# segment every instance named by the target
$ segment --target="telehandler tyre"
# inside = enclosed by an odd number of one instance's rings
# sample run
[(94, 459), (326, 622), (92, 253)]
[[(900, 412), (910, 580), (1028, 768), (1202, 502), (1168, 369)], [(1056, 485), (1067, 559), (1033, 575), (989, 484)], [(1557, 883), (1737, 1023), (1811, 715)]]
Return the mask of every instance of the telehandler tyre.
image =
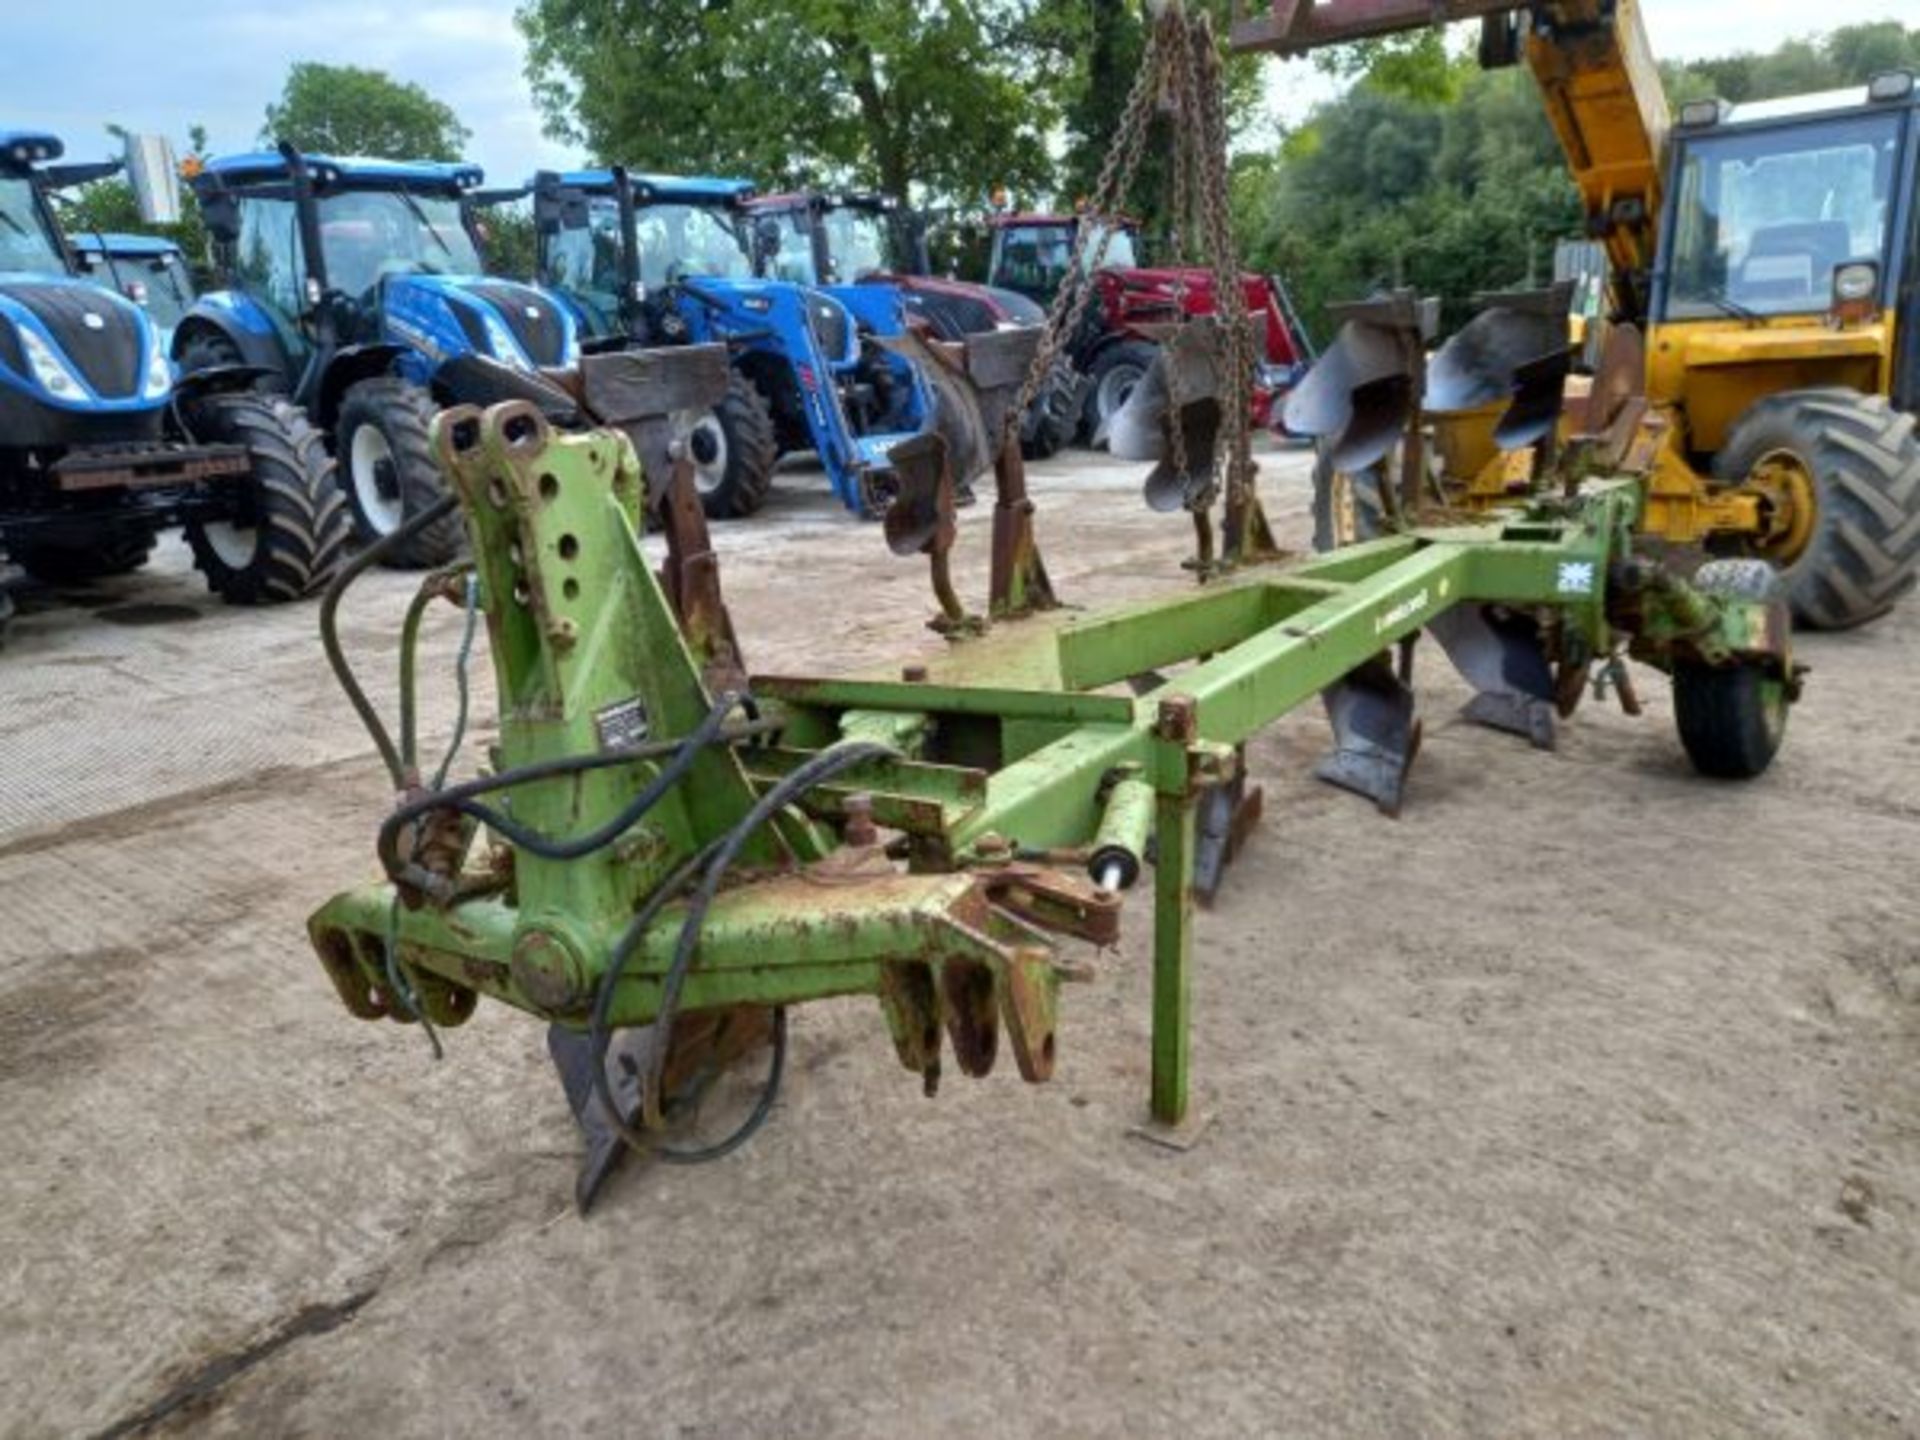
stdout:
[(207, 443), (244, 445), (251, 461), (253, 524), (197, 520), (184, 532), (197, 567), (205, 574), (209, 589), (231, 604), (254, 605), (292, 601), (313, 593), (332, 578), (345, 556), (351, 521), (323, 440), (300, 409), (281, 397), (255, 392), (231, 392), (206, 396), (193, 402), (189, 416), (195, 437)]
[(1330, 454), (1323, 448), (1317, 453), (1312, 482), (1313, 546), (1320, 553), (1379, 538), (1387, 533), (1383, 488), (1385, 484), (1385, 466), (1380, 461), (1358, 472), (1335, 471)]
[(759, 509), (770, 491), (779, 451), (771, 411), (761, 392), (748, 377), (735, 371), (730, 377), (727, 394), (716, 407), (697, 420), (687, 439), (695, 467), (695, 483), (706, 515), (715, 520), (745, 518)]
[[(356, 533), (369, 544), (384, 538), (439, 501), (446, 494), (446, 482), (432, 454), (429, 429), (437, 407), (424, 389), (396, 376), (381, 376), (360, 381), (347, 389), (334, 429), (341, 484), (350, 502)], [(447, 563), (459, 555), (466, 541), (462, 519), (457, 511), (442, 518), (389, 554), (385, 563), (399, 569), (423, 569)]]
[[(1682, 744), (1697, 773), (1716, 779), (1751, 779), (1765, 772), (1784, 740), (1788, 711), (1786, 681), (1753, 663), (1716, 667), (1684, 662), (1675, 664), (1672, 680), (1676, 722)], [(1767, 561), (1752, 559), (1711, 561), (1698, 569), (1691, 583), (1703, 593), (1760, 602), (1778, 600), (1785, 582)]]
[(1920, 560), (1920, 445), (1915, 416), (1895, 410), (1885, 398), (1839, 388), (1779, 393), (1758, 402), (1736, 424), (1713, 466), (1717, 480), (1752, 483), (1786, 498), (1800, 513), (1771, 544), (1755, 548), (1779, 565), (1796, 622), (1809, 629), (1842, 631), (1884, 614), (1913, 585)]

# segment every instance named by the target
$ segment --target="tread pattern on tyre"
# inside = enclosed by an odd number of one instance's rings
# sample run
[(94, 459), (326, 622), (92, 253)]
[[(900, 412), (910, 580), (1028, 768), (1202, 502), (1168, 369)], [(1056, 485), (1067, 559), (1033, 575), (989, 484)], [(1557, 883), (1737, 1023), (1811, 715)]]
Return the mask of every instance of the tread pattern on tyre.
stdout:
[(284, 399), (254, 392), (232, 392), (205, 396), (192, 404), (194, 433), (204, 442), (242, 444), (249, 452), (257, 512), (256, 549), (251, 564), (236, 569), (221, 558), (198, 524), (187, 526), (186, 536), (197, 568), (206, 576), (209, 588), (229, 603), (248, 605), (280, 603), (303, 598), (327, 584), (342, 563), (350, 533), (350, 517), (323, 439), (301, 410)]
[[(146, 564), (157, 540), (154, 530), (137, 526), (133, 529), (109, 530), (91, 544), (14, 544), (9, 551), (10, 558), (37, 581), (51, 585), (71, 585), (132, 573)], [(110, 515), (103, 517), (103, 528), (114, 524)]]
[[(1680, 662), (1673, 670), (1674, 715), (1683, 747), (1698, 774), (1717, 779), (1751, 779), (1767, 770), (1784, 737), (1785, 713), (1780, 711), (1777, 725), (1769, 725), (1765, 687), (1771, 680), (1762, 666), (1750, 663), (1717, 667)], [(1781, 573), (1763, 559), (1742, 558), (1711, 561), (1698, 568), (1690, 582), (1703, 593), (1768, 604), (1780, 598), (1785, 584)]]
[(1811, 464), (1818, 490), (1819, 516), (1805, 551), (1783, 574), (1796, 620), (1811, 629), (1837, 630), (1859, 625), (1884, 613), (1913, 585), (1920, 562), (1920, 442), (1914, 415), (1896, 410), (1887, 399), (1841, 388), (1785, 392), (1759, 401), (1740, 419), (1714, 463), (1716, 479), (1737, 482), (1769, 451), (1791, 447)]
[[(335, 426), (336, 447), (341, 469), (340, 489), (348, 501), (355, 528), (363, 542), (381, 539), (360, 511), (350, 466), (351, 435), (362, 424), (376, 424), (386, 439), (395, 463), (404, 517), (409, 519), (436, 504), (446, 492), (446, 481), (432, 451), (430, 427), (438, 409), (425, 389), (396, 376), (378, 376), (357, 382), (346, 391)], [(446, 564), (460, 555), (466, 539), (463, 517), (456, 509), (389, 553), (384, 562), (392, 568), (421, 569)]]
[(730, 375), (727, 393), (714, 412), (727, 438), (729, 463), (719, 486), (702, 496), (703, 506), (710, 519), (747, 518), (761, 507), (771, 489), (778, 458), (778, 446), (772, 412), (764, 396), (749, 377), (736, 371)]

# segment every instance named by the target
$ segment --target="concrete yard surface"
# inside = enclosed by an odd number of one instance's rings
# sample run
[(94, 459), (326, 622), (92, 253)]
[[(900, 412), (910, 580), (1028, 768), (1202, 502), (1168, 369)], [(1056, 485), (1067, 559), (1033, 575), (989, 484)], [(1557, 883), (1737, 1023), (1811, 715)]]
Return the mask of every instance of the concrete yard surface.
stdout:
[[(1289, 717), (1251, 747), (1267, 817), (1197, 929), (1193, 1066), (1207, 1129), (1185, 1153), (1128, 1138), (1144, 1110), (1148, 1066), (1150, 894), (1129, 904), (1123, 943), (1062, 997), (1059, 1073), (1049, 1085), (949, 1075), (933, 1101), (898, 1063), (871, 1000), (796, 1010), (790, 1076), (771, 1124), (737, 1156), (705, 1168), (624, 1170), (585, 1222), (570, 1207), (579, 1142), (534, 1021), (487, 1005), (434, 1064), (417, 1029), (350, 1019), (305, 943), (305, 916), (331, 894), (374, 875), (373, 832), (391, 797), (369, 744), (321, 661), (312, 604), (250, 613), (215, 604), (172, 539), (138, 577), (27, 598), (0, 671), (0, 1435), (788, 1437), (1406, 1435), (1920, 1435), (1920, 601), (1857, 633), (1802, 638), (1810, 684), (1773, 772), (1744, 786), (1695, 779), (1678, 747), (1664, 681), (1642, 670), (1643, 717), (1589, 703), (1549, 754), (1455, 719), (1466, 690), (1431, 652), (1417, 674), (1427, 736), (1398, 822), (1310, 778), (1327, 730), (1316, 710)], [(786, 471), (763, 515), (718, 529), (727, 595), (755, 671), (817, 673), (882, 667), (938, 652), (922, 563), (897, 560), (806, 471)], [(1143, 509), (1139, 469), (1080, 452), (1033, 468), (1044, 551), (1062, 596), (1089, 607), (1184, 586), (1185, 523)], [(350, 598), (345, 636), (384, 704), (409, 576), (375, 573)], [(1307, 543), (1307, 457), (1264, 455), (1267, 504), (1286, 543)], [(441, 607), (429, 621), (427, 734), (446, 741), (460, 616)], [(983, 595), (987, 506), (963, 512), (962, 591)], [(469, 769), (492, 729), (490, 672), (481, 662)]]

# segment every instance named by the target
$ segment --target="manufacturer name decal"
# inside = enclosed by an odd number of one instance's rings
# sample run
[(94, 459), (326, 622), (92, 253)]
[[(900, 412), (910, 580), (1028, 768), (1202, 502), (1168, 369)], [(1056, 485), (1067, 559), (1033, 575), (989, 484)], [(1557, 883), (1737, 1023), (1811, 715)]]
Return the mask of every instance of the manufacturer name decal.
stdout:
[(1376, 619), (1375, 626), (1376, 635), (1398, 627), (1418, 613), (1430, 603), (1430, 592), (1423, 589), (1414, 595), (1398, 603)]

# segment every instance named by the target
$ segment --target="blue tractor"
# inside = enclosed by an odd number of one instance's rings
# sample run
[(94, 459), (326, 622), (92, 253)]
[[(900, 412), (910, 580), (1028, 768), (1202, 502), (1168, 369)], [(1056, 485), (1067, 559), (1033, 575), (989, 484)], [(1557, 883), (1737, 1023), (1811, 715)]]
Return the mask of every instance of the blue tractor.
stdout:
[(231, 603), (254, 604), (299, 599), (329, 580), (343, 556), (348, 520), (324, 443), (302, 414), (282, 399), (253, 392), (251, 372), (222, 367), (178, 381), (153, 318), (125, 295), (87, 280), (50, 203), (56, 189), (112, 174), (119, 164), (56, 165), (64, 150), (56, 136), (0, 130), (0, 547), (12, 565), (49, 584), (74, 584), (128, 572), (144, 564), (161, 529), (180, 524), (211, 589)]
[[(239, 365), (257, 367), (330, 437), (356, 526), (365, 541), (387, 537), (443, 496), (444, 482), (429, 448), (429, 423), (445, 401), (448, 363), (476, 356), (525, 371), (570, 365), (578, 354), (572, 315), (532, 287), (486, 275), (471, 220), (483, 172), (473, 164), (347, 159), (302, 154), (284, 142), (277, 150), (212, 159), (192, 181), (219, 258), (223, 287), (202, 296), (175, 331), (174, 353), (184, 371)], [(423, 567), (447, 562), (463, 544), (460, 517), (452, 514), (412, 536), (388, 556), (398, 566)]]
[(857, 315), (843, 300), (813, 287), (756, 278), (755, 246), (775, 239), (758, 233), (745, 209), (754, 189), (747, 181), (632, 175), (618, 169), (541, 174), (532, 181), (541, 284), (573, 310), (590, 348), (724, 342), (732, 351), (735, 383), (724, 403), (694, 423), (689, 439), (704, 507), (715, 519), (750, 515), (765, 498), (779, 454), (810, 450), (818, 454), (838, 499), (857, 514), (874, 518), (884, 509), (894, 487), (890, 448), (931, 425), (935, 401), (928, 383), (910, 363), (873, 343), (873, 336), (899, 334), (906, 324), (897, 293), (872, 294)]
[(170, 343), (174, 330), (196, 300), (196, 288), (179, 244), (162, 236), (77, 230), (70, 238), (80, 274), (129, 298), (146, 310), (149, 320), (159, 329), (164, 343)]

